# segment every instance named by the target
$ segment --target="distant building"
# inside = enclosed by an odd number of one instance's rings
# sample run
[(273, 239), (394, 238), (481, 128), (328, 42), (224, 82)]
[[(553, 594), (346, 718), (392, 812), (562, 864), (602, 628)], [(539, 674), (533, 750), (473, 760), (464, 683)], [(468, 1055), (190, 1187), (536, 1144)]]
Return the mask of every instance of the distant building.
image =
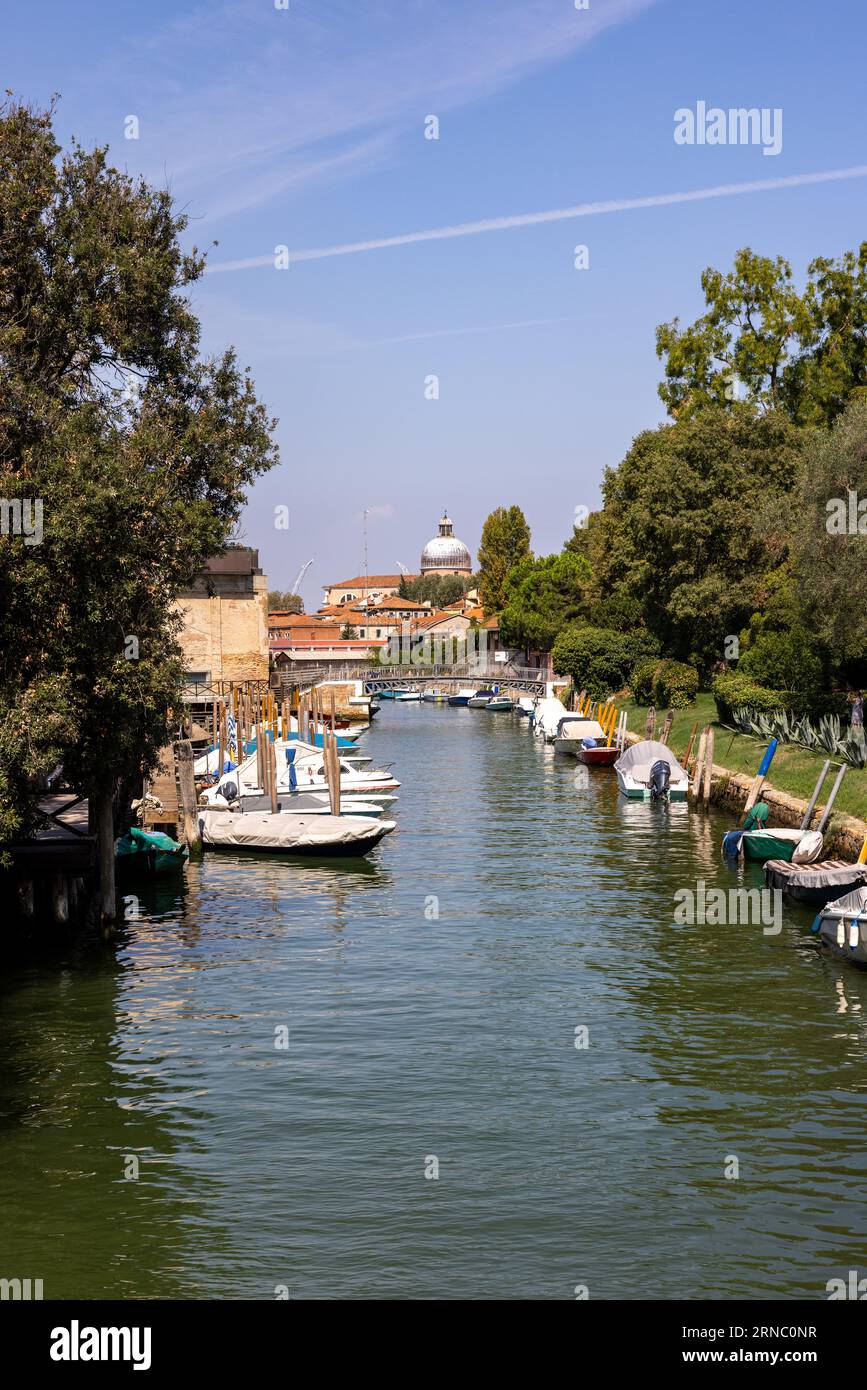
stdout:
[(471, 554), (464, 543), (454, 536), (452, 522), (445, 512), (440, 520), (438, 535), (430, 540), (425, 546), (421, 554), (420, 567), (422, 576), (434, 574), (471, 576), (473, 571)]
[(267, 680), (269, 668), (268, 581), (259, 566), (258, 550), (238, 546), (208, 560), (193, 585), (179, 595), (178, 606), (184, 624), (179, 639), (183, 652), (186, 679), (202, 683)]
[(412, 581), (420, 576), (409, 574), (400, 574), (384, 575), (378, 574), (356, 577), (325, 585), (325, 596), (323, 608), (352, 602), (366, 596), (378, 600), (388, 596), (397, 594), (403, 578)]

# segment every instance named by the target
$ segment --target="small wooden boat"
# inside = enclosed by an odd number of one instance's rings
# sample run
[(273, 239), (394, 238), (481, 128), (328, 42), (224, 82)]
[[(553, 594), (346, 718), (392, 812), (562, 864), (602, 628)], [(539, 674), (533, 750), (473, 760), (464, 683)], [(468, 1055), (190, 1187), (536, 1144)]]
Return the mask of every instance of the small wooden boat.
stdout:
[(187, 845), (181, 845), (162, 832), (148, 831), (132, 827), (115, 842), (115, 862), (118, 873), (141, 873), (150, 876), (160, 876), (177, 872), (182, 869), (189, 856)]
[(867, 886), (860, 886), (844, 896), (826, 904), (815, 919), (810, 930), (839, 957), (867, 966)]
[(615, 762), (614, 766), (621, 792), (630, 799), (686, 801), (688, 792), (688, 776), (666, 744), (652, 740), (642, 740), (625, 750)]
[(394, 820), (379, 820), (364, 816), (295, 815), (278, 812), (209, 808), (199, 811), (199, 825), (203, 846), (208, 850), (233, 851), (251, 851), (271, 854), (314, 857), (364, 856), (396, 827)]
[(835, 859), (825, 859), (810, 863), (794, 863), (779, 859), (772, 859), (765, 862), (765, 881), (768, 888), (780, 890), (793, 899), (815, 907), (821, 907), (842, 897), (861, 886), (867, 886), (867, 864), (853, 864)]
[(580, 749), (579, 756), (580, 761), (588, 766), (605, 767), (612, 767), (617, 760), (621, 750), (615, 745), (597, 745), (589, 747), (584, 746)]

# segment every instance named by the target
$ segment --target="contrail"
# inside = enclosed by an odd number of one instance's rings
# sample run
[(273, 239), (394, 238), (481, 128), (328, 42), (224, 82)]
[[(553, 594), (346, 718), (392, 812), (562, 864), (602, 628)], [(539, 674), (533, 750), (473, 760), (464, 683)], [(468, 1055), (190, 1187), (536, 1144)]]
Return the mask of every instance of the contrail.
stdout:
[[(752, 193), (813, 185), (867, 177), (867, 164), (847, 168), (723, 185), (692, 191), (660, 194), (637, 198), (585, 203), (566, 208), (488, 219), (371, 240), (289, 252), (292, 262), (317, 260), (424, 242), (435, 241), (610, 213), (680, 204)], [(273, 266), (274, 255), (267, 255), (213, 264), (207, 267), (207, 274)]]

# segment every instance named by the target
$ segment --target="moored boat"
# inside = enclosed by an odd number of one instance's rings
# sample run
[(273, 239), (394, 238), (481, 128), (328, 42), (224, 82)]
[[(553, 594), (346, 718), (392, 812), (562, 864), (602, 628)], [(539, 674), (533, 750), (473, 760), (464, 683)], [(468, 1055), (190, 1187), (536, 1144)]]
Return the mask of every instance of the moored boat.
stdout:
[(853, 864), (835, 859), (825, 859), (810, 863), (794, 863), (780, 859), (771, 859), (765, 862), (765, 880), (767, 887), (781, 891), (794, 900), (816, 907), (821, 907), (844, 896), (860, 886), (867, 886), (867, 864)]
[(621, 750), (615, 745), (598, 744), (594, 746), (582, 746), (579, 755), (581, 762), (589, 766), (612, 767), (617, 760)]
[(554, 737), (554, 748), (556, 753), (578, 756), (585, 740), (605, 742), (605, 734), (603, 728), (596, 720), (577, 714), (566, 714), (559, 720)]
[(467, 703), (469, 708), (479, 709), (487, 707), (490, 701), (495, 698), (493, 690), (477, 690)]
[(653, 740), (641, 740), (625, 750), (615, 762), (614, 766), (621, 792), (630, 799), (686, 801), (688, 792), (688, 776), (666, 744)]
[(455, 694), (448, 697), (448, 705), (454, 707), (466, 707), (470, 699), (474, 697), (477, 691), (474, 688), (465, 688), (460, 690)]
[(821, 855), (823, 844), (823, 835), (818, 831), (783, 827), (770, 829), (738, 830), (727, 832), (723, 839), (722, 851), (726, 858), (736, 858), (741, 853), (745, 860), (761, 863), (772, 860), (805, 864), (818, 860)]
[(365, 855), (396, 827), (394, 820), (378, 820), (366, 816), (292, 815), (279, 812), (208, 808), (199, 811), (199, 826), (203, 845), (207, 850), (249, 851), (286, 855), (316, 857)]
[(500, 713), (513, 711), (515, 707), (514, 703), (510, 698), (500, 695), (496, 695), (487, 702), (486, 708), (488, 712)]
[(867, 886), (860, 886), (844, 896), (826, 904), (817, 916), (811, 928), (812, 932), (837, 955), (867, 967)]
[(132, 827), (115, 842), (115, 862), (117, 870), (122, 873), (133, 872), (156, 876), (174, 873), (181, 869), (189, 857), (189, 851), (186, 845), (179, 844), (163, 832), (143, 830), (137, 827)]

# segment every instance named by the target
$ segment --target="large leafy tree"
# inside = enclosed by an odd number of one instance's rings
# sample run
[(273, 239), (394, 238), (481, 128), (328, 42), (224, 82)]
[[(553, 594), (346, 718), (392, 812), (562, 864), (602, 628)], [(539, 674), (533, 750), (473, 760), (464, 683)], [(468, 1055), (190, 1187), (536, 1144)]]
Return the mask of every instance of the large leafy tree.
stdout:
[(61, 151), (53, 134), (53, 114), (11, 101), (0, 109), (0, 495), (42, 508), (41, 536), (7, 535), (0, 539), (0, 841), (25, 833), (34, 825), (35, 775), (60, 760), (73, 784), (90, 798), (102, 842), (111, 834), (111, 802), (119, 787), (151, 762), (167, 735), (181, 677), (174, 600), (209, 555), (223, 548), (234, 529), (249, 483), (276, 460), (270, 420), (231, 350), (210, 361), (199, 356), (199, 327), (183, 291), (203, 273), (203, 256), (180, 245), (187, 220), (174, 212), (170, 196), (111, 168), (102, 149)]
[(756, 417), (743, 409), (732, 414), (711, 408), (637, 437), (621, 465), (606, 471), (603, 489), (605, 504), (594, 532), (598, 590), (611, 598), (638, 600), (646, 626), (667, 654), (708, 669), (726, 654), (726, 638), (738, 634), (761, 602), (771, 574), (785, 560), (786, 538), (780, 503), (794, 486), (799, 470), (799, 432), (779, 413)]
[(562, 553), (536, 559), (528, 556), (510, 571), (505, 588), (505, 601), (500, 618), (500, 629), (504, 642), (509, 646), (550, 650), (564, 626), (587, 617), (592, 574), (586, 557), (565, 549)]
[(807, 626), (838, 660), (849, 665), (856, 680), (863, 681), (867, 675), (867, 401), (854, 400), (831, 431), (812, 431), (806, 451), (806, 462), (789, 509), (795, 590)]
[(810, 263), (803, 293), (796, 288), (790, 264), (781, 257), (770, 259), (745, 248), (736, 253), (732, 270), (726, 273), (707, 267), (700, 280), (708, 308), (693, 324), (682, 328), (678, 319), (658, 327), (656, 337), (657, 354), (664, 362), (665, 377), (658, 392), (674, 418), (712, 404), (733, 410), (743, 401), (759, 411), (782, 410), (796, 423), (828, 424), (840, 413), (853, 390), (867, 384), (867, 243), (837, 259), (819, 257)]
[(505, 601), (507, 579), (511, 570), (530, 555), (531, 531), (520, 506), (513, 505), (507, 508), (498, 507), (487, 518), (483, 526), (478, 554), (479, 570), (478, 578), (480, 599), (487, 615), (494, 615), (500, 612)]

